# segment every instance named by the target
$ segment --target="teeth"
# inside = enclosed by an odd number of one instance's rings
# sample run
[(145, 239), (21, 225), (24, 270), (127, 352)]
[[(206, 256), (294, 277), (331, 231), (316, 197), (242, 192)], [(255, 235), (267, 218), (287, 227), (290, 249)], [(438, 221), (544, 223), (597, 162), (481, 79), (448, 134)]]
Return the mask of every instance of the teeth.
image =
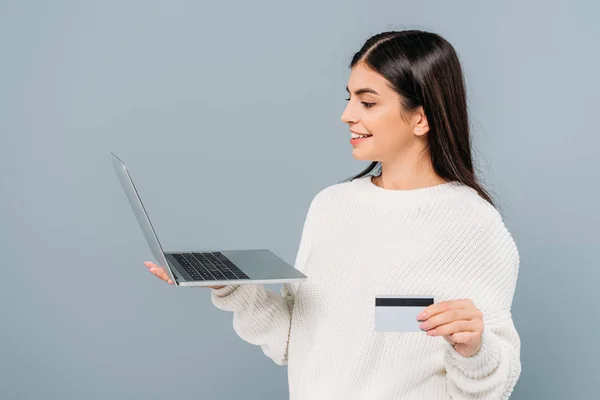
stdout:
[(353, 139), (358, 139), (362, 138), (369, 137), (369, 135), (360, 135), (353, 133), (351, 135)]

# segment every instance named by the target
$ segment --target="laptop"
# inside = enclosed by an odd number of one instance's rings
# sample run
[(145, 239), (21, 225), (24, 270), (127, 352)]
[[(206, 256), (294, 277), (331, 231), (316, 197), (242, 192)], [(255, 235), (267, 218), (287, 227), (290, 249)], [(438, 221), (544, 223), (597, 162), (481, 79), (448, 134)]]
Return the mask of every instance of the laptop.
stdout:
[(138, 222), (158, 266), (162, 267), (176, 286), (217, 286), (239, 284), (259, 284), (286, 283), (306, 280), (307, 276), (302, 273), (269, 250), (265, 249), (213, 250), (164, 251), (160, 243), (127, 168), (123, 161), (116, 155), (110, 151), (112, 163)]

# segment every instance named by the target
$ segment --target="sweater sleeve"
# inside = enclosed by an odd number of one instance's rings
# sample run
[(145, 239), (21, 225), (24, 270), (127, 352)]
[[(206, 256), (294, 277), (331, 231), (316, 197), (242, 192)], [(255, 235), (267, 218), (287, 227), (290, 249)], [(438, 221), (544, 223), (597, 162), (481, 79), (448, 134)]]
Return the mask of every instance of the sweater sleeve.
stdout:
[(478, 232), (473, 236), (476, 240), (470, 244), (474, 249), (475, 258), (470, 261), (478, 269), (478, 279), (472, 300), (483, 314), (484, 325), (481, 347), (477, 354), (470, 357), (463, 357), (448, 343), (444, 359), (448, 392), (453, 400), (464, 399), (487, 399), (492, 400), (508, 399), (512, 392), (521, 373), (520, 352), (521, 342), (512, 319), (511, 312), (512, 299), (515, 291), (520, 261), (518, 251), (515, 244), (498, 215), (480, 226)]
[[(219, 289), (213, 289), (211, 294), (212, 302), (216, 307), (222, 310), (233, 312), (233, 327), (238, 336), (249, 343), (260, 346), (264, 354), (270, 358), (278, 365), (287, 365), (288, 346), (294, 301), (294, 297), (291, 284), (283, 283), (280, 294), (269, 290), (263, 284), (257, 284), (229, 285)], [(306, 216), (296, 257), (294, 267), (302, 272), (307, 264), (313, 232), (316, 196), (312, 201)]]

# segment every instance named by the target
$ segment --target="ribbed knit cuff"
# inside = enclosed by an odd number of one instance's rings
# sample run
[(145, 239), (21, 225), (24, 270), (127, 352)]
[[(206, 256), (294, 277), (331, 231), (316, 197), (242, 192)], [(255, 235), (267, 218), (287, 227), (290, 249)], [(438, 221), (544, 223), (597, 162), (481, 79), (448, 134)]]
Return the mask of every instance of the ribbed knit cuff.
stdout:
[(266, 301), (267, 296), (267, 292), (263, 285), (259, 284), (245, 284), (241, 285), (237, 284), (224, 287), (220, 289), (213, 289), (211, 296), (213, 304), (218, 308), (222, 310), (236, 312)]
[(488, 330), (484, 330), (482, 334), (482, 341), (480, 350), (474, 355), (470, 357), (465, 357), (460, 354), (450, 345), (446, 353), (445, 359), (448, 364), (458, 369), (466, 377), (472, 379), (481, 379), (491, 374), (498, 366), (500, 362), (502, 354), (501, 342), (497, 338), (494, 333)]
[(226, 296), (230, 294), (241, 285), (237, 285), (235, 284), (233, 285), (227, 285), (219, 289), (212, 289), (212, 295), (216, 297), (222, 297)]

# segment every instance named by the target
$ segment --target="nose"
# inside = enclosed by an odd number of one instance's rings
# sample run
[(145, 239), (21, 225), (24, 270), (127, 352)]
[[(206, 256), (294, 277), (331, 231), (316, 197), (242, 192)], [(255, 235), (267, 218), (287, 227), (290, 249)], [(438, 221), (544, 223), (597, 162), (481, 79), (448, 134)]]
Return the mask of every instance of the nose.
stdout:
[(351, 112), (350, 104), (348, 104), (344, 110), (340, 118), (342, 122), (347, 123), (345, 124), (351, 125), (356, 123), (357, 119)]

